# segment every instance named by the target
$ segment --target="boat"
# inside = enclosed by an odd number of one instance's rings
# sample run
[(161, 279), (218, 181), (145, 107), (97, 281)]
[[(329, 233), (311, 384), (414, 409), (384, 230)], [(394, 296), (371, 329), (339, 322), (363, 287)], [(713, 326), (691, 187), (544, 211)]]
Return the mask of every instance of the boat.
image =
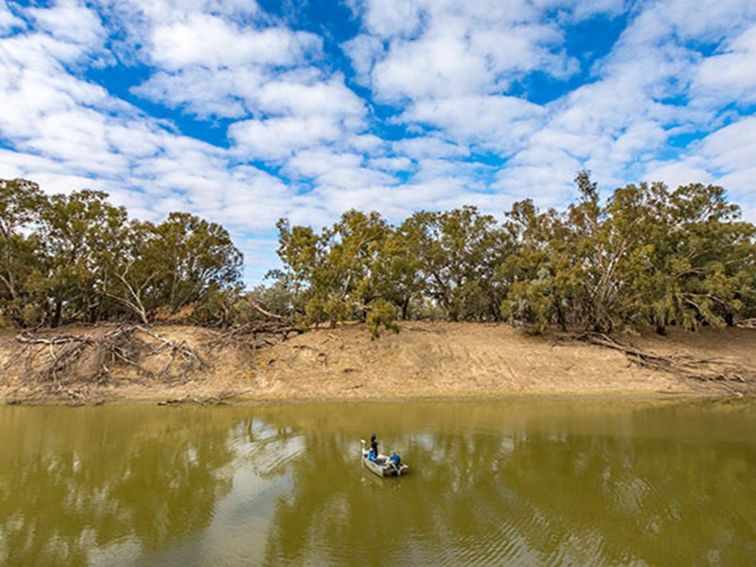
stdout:
[(367, 456), (369, 452), (366, 448), (366, 444), (365, 440), (361, 440), (361, 459), (365, 467), (376, 475), (381, 477), (402, 476), (408, 471), (409, 467), (405, 462), (397, 465), (390, 460), (388, 456), (379, 453), (375, 459), (371, 459)]

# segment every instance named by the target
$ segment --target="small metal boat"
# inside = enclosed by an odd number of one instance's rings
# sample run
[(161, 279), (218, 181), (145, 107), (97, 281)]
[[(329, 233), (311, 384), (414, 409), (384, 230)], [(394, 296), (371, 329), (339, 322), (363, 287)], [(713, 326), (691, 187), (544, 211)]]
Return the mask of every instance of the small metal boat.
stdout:
[(402, 463), (397, 464), (391, 461), (389, 457), (379, 453), (375, 459), (371, 459), (367, 456), (369, 452), (366, 448), (366, 444), (365, 440), (361, 440), (361, 459), (365, 467), (372, 472), (380, 477), (401, 476), (405, 474), (409, 468), (408, 464)]

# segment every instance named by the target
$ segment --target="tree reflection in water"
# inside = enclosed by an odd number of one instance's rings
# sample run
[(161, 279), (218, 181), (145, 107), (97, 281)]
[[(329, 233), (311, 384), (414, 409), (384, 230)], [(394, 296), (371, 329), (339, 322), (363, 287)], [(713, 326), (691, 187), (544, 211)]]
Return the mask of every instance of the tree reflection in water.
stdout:
[[(745, 564), (756, 555), (756, 449), (747, 432), (754, 424), (753, 411), (725, 427), (706, 428), (720, 421), (693, 408), (680, 433), (679, 407), (664, 405), (621, 409), (613, 415), (600, 408), (593, 416), (569, 411), (542, 416), (532, 408), (506, 415), (506, 407), (445, 406), (374, 408), (385, 417), (382, 429), (368, 411), (342, 412), (316, 424), (291, 415), (287, 423), (299, 423), (308, 455), (287, 464), (293, 474), (292, 491), (280, 497), (265, 548), (267, 565), (313, 562), (352, 564), (624, 564)], [(357, 461), (356, 438), (376, 429), (405, 449), (405, 456), (414, 466), (413, 475), (402, 479), (374, 479), (368, 472), (353, 473)]]
[(226, 442), (234, 417), (220, 414), (211, 420), (197, 420), (197, 413), (180, 408), (157, 412), (153, 408), (114, 407), (110, 408), (8, 408), (0, 413), (0, 544), (0, 564), (77, 565), (87, 564), (92, 550), (134, 539), (146, 550), (158, 548), (173, 539), (205, 528), (211, 522), (215, 502), (230, 490), (229, 471), (224, 469), (234, 457)]
[[(62, 408), (10, 408), (0, 414), (0, 563), (84, 564), (98, 552), (127, 543), (136, 546), (127, 557), (150, 564), (177, 564), (183, 559), (232, 564), (258, 557), (267, 564), (588, 564), (745, 564), (756, 555), (756, 458), (754, 405), (727, 407), (625, 402), (618, 404), (530, 402), (502, 403), (322, 405), (306, 406), (208, 408), (94, 408), (77, 412)], [(413, 468), (407, 478), (379, 480), (359, 465), (359, 439), (376, 430), (385, 450), (398, 449)]]

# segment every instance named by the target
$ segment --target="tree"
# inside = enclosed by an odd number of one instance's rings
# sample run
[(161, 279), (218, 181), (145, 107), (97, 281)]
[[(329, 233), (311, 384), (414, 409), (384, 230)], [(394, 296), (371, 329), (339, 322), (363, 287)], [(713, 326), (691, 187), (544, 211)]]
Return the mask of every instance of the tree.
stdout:
[(736, 315), (747, 312), (756, 302), (754, 280), (756, 276), (756, 228), (751, 224), (739, 220), (740, 212), (738, 207), (727, 202), (724, 190), (719, 186), (696, 184), (680, 187), (671, 193), (661, 186), (657, 186), (652, 216), (647, 214), (642, 230), (646, 243), (637, 249), (631, 285), (635, 292), (630, 307), (632, 312), (624, 313), (625, 319), (631, 319), (633, 313), (642, 314), (646, 320), (655, 324), (659, 332), (663, 333), (667, 325), (676, 324), (693, 330), (704, 324), (719, 326), (733, 322)]
[(137, 317), (141, 323), (148, 324), (152, 319), (157, 309), (162, 306), (165, 300), (164, 284), (170, 269), (163, 256), (163, 247), (158, 241), (157, 229), (153, 224), (132, 221), (122, 243), (123, 249), (118, 261), (111, 266), (111, 273), (106, 290), (107, 295), (129, 312)]
[(602, 206), (596, 186), (587, 172), (580, 172), (575, 180), (581, 197), (562, 214), (551, 211), (539, 215), (530, 201), (515, 204), (505, 226), (516, 242), (516, 252), (500, 266), (502, 278), (510, 284), (503, 308), (512, 318), (526, 321), (541, 329), (556, 321), (563, 327), (609, 332), (618, 324), (654, 324), (662, 334), (667, 325), (673, 324), (694, 329), (704, 325), (723, 325), (754, 305), (754, 226), (739, 220), (739, 209), (726, 201), (724, 190), (718, 186), (696, 184), (683, 186), (672, 192), (662, 183), (630, 185), (617, 189)]
[(241, 278), (242, 254), (234, 245), (227, 230), (221, 226), (186, 213), (170, 213), (166, 221), (149, 229), (153, 232), (147, 240), (141, 255), (162, 264), (164, 268), (159, 278), (159, 289), (161, 293), (161, 304), (166, 306), (172, 314), (191, 304), (199, 303), (206, 297), (209, 291), (217, 287), (221, 289), (237, 284)]
[(107, 195), (101, 192), (85, 190), (65, 195), (53, 195), (42, 210), (40, 235), (45, 272), (38, 275), (34, 286), (49, 297), (51, 313), (49, 319), (52, 327), (58, 326), (64, 318), (68, 320), (84, 319), (93, 322), (101, 318), (112, 268), (118, 262), (127, 229), (127, 215), (124, 208), (111, 206), (107, 201)]
[(422, 264), (420, 257), (421, 239), (423, 235), (421, 223), (414, 222), (413, 217), (406, 220), (397, 228), (389, 233), (384, 242), (380, 252), (376, 270), (380, 295), (390, 302), (399, 309), (403, 320), (407, 320), (410, 316), (410, 308), (414, 299), (419, 298), (424, 293), (426, 286), (424, 275), (421, 270)]
[(29, 279), (35, 271), (40, 269), (40, 259), (38, 252), (40, 244), (36, 234), (28, 230), (40, 224), (40, 213), (47, 199), (36, 184), (25, 179), (4, 180), (0, 179), (0, 307), (3, 317), (19, 324), (24, 324), (27, 320), (38, 318), (27, 316), (32, 312), (36, 312), (38, 298), (33, 300), (29, 286)]
[(378, 213), (366, 213), (350, 210), (343, 214), (339, 221), (317, 234), (308, 227), (290, 227), (286, 220), (279, 221), (279, 254), (285, 266), (282, 278), (304, 297), (304, 320), (308, 323), (330, 322), (332, 326), (340, 321), (355, 317), (364, 321), (371, 308), (370, 303), (381, 298), (380, 271), (382, 249), (391, 232), (390, 228)]
[(451, 321), (463, 319), (498, 319), (501, 298), (493, 278), (498, 265), (507, 251), (505, 236), (492, 216), (482, 214), (474, 207), (467, 206), (460, 209), (439, 213), (420, 212), (413, 215), (407, 222), (418, 239), (417, 251), (421, 270), (427, 281), (427, 293), (442, 305)]
[(507, 319), (534, 324), (537, 330), (541, 331), (555, 321), (565, 330), (568, 324), (567, 316), (571, 299), (574, 294), (572, 280), (565, 268), (572, 267), (563, 260), (567, 242), (568, 232), (560, 215), (552, 209), (540, 214), (530, 199), (514, 203), (504, 224), (504, 229), (511, 244), (511, 251), (497, 268), (497, 277), (506, 291), (501, 307), (502, 315)]
[(129, 221), (125, 209), (111, 205), (105, 193), (86, 190), (47, 197), (33, 181), (0, 179), (0, 316), (3, 324), (56, 326), (67, 321), (134, 320), (147, 324), (164, 316), (181, 316), (202, 324), (226, 325), (280, 317), (315, 325), (350, 320), (365, 321), (374, 337), (383, 329), (396, 330), (395, 318), (429, 317), (455, 320), (509, 320), (525, 322), (540, 330), (557, 323), (561, 328), (609, 332), (621, 324), (654, 325), (661, 334), (671, 324), (696, 329), (703, 325), (720, 326), (756, 315), (756, 226), (741, 219), (739, 207), (728, 202), (724, 189), (715, 185), (689, 184), (671, 191), (662, 183), (631, 184), (618, 188), (604, 201), (587, 170), (576, 175), (578, 198), (563, 211), (538, 211), (531, 200), (515, 203), (503, 223), (471, 206), (444, 212), (417, 212), (394, 227), (375, 212), (346, 211), (335, 223), (318, 231), (279, 220), (279, 254), (284, 268), (271, 273), (275, 283), (245, 293), (241, 281), (242, 256), (223, 227), (186, 213), (172, 213), (161, 223)]

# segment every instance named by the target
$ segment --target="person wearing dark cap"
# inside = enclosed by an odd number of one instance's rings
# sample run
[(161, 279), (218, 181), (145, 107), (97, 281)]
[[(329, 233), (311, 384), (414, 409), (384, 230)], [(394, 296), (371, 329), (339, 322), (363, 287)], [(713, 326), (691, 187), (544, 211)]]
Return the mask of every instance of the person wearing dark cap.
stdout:
[(372, 433), (370, 440), (370, 451), (367, 456), (372, 460), (376, 459), (378, 455), (378, 445), (377, 438), (375, 433)]

